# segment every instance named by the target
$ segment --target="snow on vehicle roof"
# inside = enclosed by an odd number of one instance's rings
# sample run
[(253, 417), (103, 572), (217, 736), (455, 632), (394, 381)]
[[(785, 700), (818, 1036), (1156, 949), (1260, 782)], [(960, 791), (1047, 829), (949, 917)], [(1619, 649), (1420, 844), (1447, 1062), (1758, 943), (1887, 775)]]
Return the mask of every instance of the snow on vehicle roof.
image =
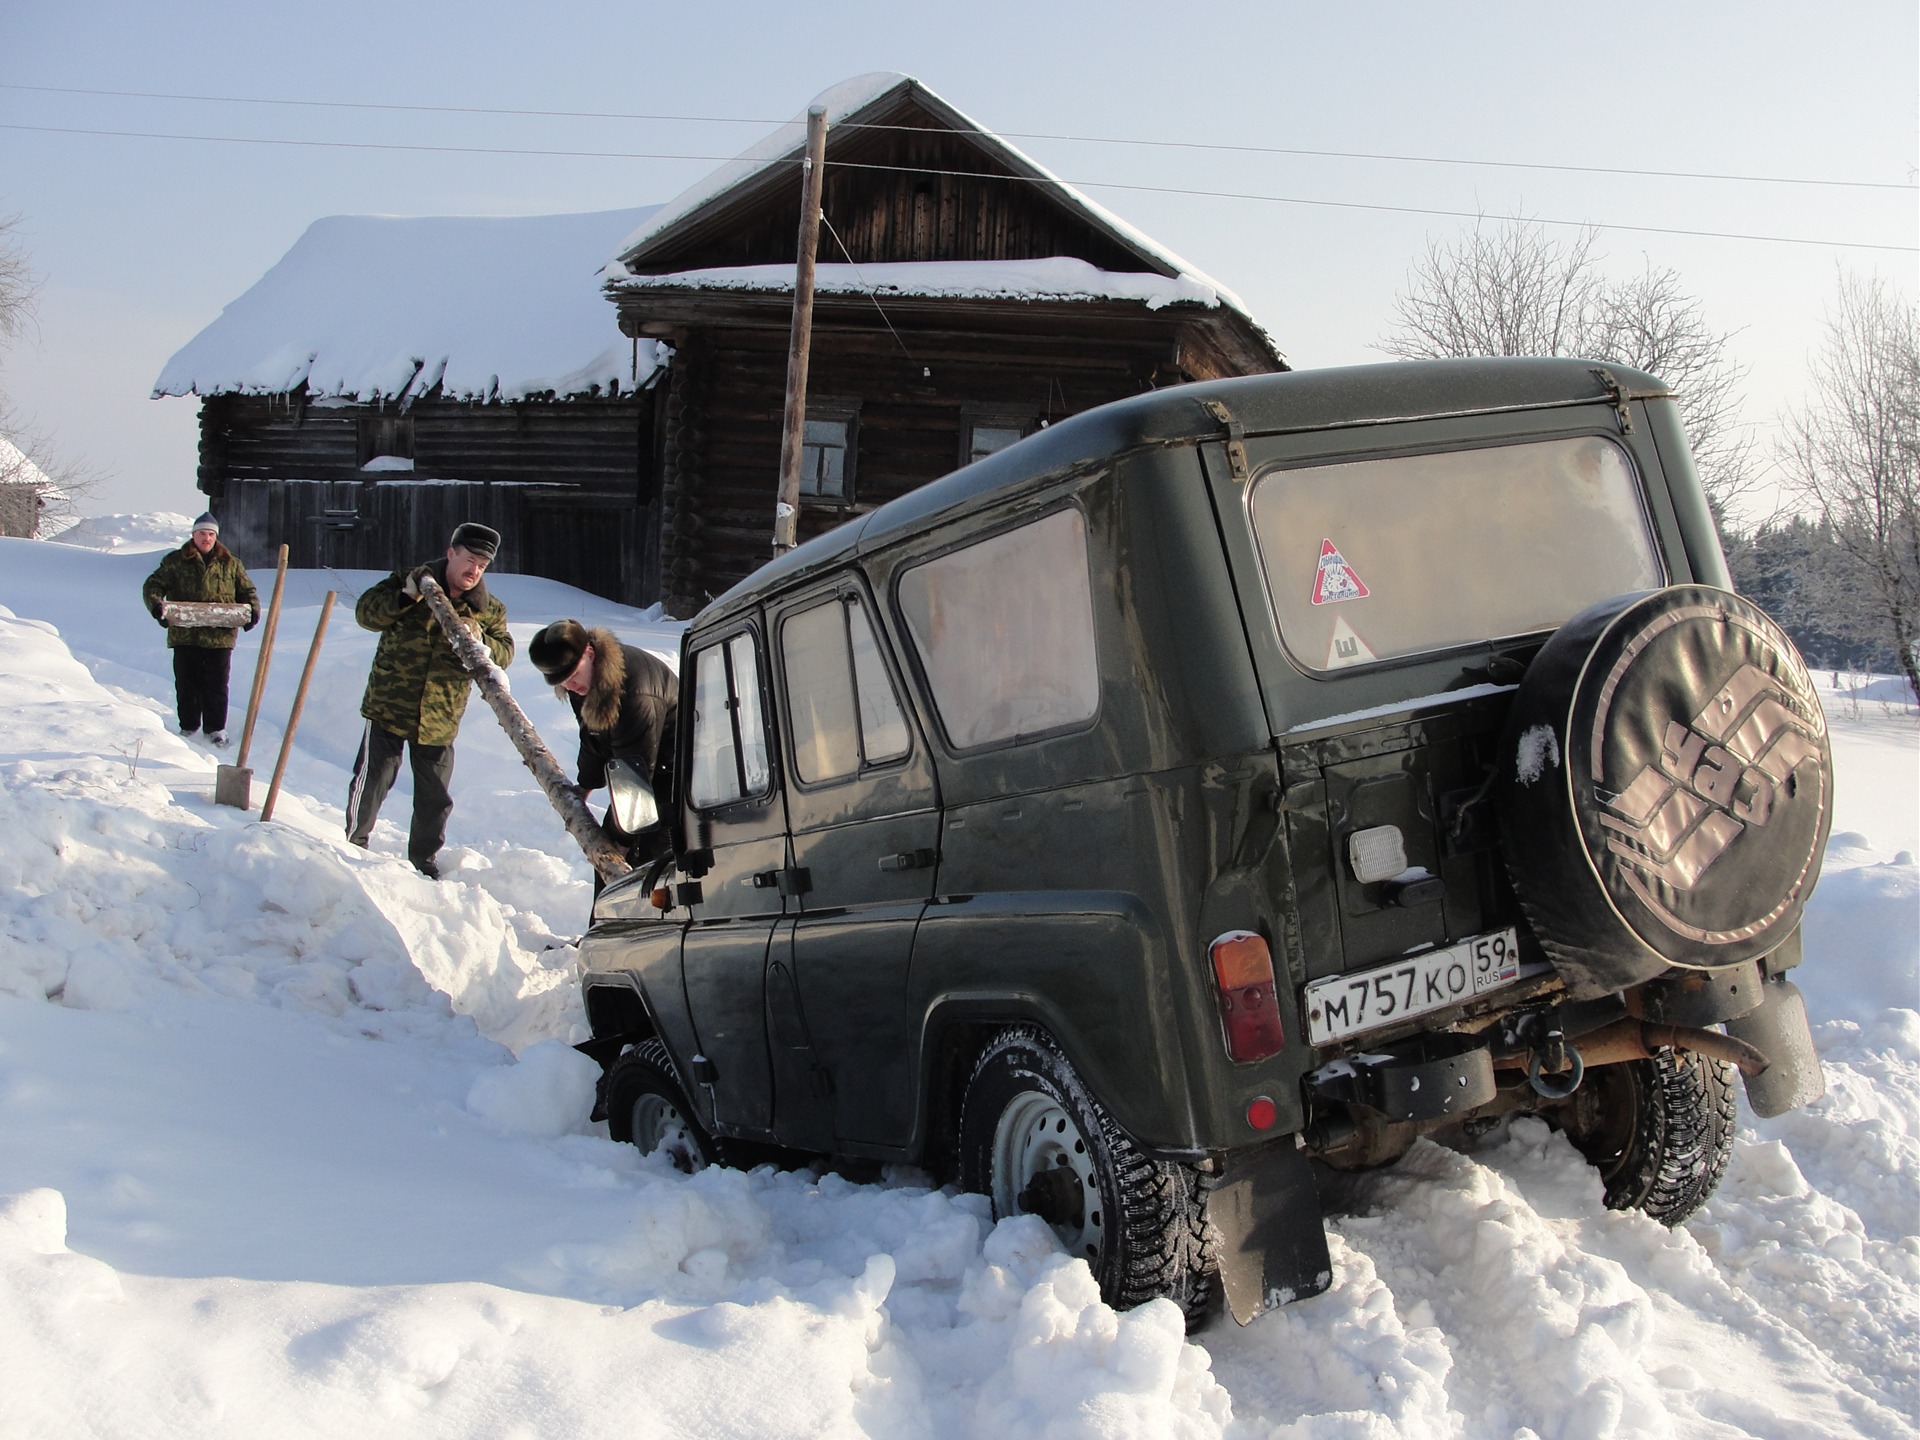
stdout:
[(306, 383), (310, 396), (390, 401), (440, 388), (448, 399), (507, 401), (545, 394), (568, 396), (644, 381), (657, 364), (657, 346), (622, 338), (595, 276), (614, 243), (656, 211), (658, 206), (580, 214), (513, 217), (433, 217), (333, 216), (314, 221), (277, 264), (170, 359), (155, 384), (152, 395), (284, 394)]
[[(906, 87), (912, 87), (927, 106), (1016, 171), (1045, 186), (1063, 204), (1077, 212), (1181, 287), (1180, 294), (1143, 293), (1127, 288), (1145, 278), (1137, 274), (1117, 275), (1082, 264), (1087, 275), (1101, 277), (1063, 293), (1058, 274), (1038, 266), (1048, 262), (950, 262), (946, 265), (859, 267), (874, 286), (876, 271), (928, 271), (926, 279), (895, 291), (904, 294), (987, 294), (1038, 299), (1079, 298), (1142, 299), (1152, 307), (1177, 300), (1227, 307), (1246, 317), (1273, 344), (1238, 295), (1117, 216), (952, 105), (915, 78), (895, 72), (877, 72), (843, 81), (822, 92), (809, 105), (824, 108), (829, 128), (849, 123)], [(707, 288), (763, 288), (748, 276), (769, 267), (693, 271), (677, 276), (635, 276), (625, 262), (694, 214), (763, 176), (770, 167), (794, 161), (805, 149), (807, 111), (803, 112), (662, 206), (624, 240), (603, 274), (609, 285), (623, 287), (675, 283)], [(946, 288), (952, 282), (931, 273), (958, 266), (1029, 266), (1025, 273), (1005, 268), (988, 281), (992, 289)]]

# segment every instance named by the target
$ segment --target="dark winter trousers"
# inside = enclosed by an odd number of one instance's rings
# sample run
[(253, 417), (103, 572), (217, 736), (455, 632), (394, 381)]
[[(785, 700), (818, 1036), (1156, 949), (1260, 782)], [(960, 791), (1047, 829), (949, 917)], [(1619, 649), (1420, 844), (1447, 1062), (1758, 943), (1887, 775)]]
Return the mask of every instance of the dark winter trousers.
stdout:
[(172, 649), (179, 726), (184, 735), (201, 729), (210, 735), (225, 731), (229, 701), (229, 677), (233, 649), (183, 645)]
[(368, 721), (354, 767), (346, 808), (346, 832), (351, 842), (365, 848), (381, 807), (398, 774), (403, 748), (408, 751), (413, 785), (413, 809), (408, 848), (408, 859), (416, 864), (432, 859), (442, 846), (453, 803), (449, 788), (455, 758), (453, 745), (425, 745), (403, 739)]

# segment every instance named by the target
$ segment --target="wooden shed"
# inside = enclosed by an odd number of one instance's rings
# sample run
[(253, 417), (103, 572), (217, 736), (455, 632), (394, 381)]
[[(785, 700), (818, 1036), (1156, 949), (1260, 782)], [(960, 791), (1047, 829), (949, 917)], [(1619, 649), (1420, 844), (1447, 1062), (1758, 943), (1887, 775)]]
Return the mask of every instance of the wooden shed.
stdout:
[(295, 566), (392, 569), (442, 553), (455, 524), (478, 519), (503, 533), (499, 570), (550, 576), (629, 603), (650, 604), (659, 595), (656, 345), (621, 337), (596, 277), (618, 241), (654, 212), (651, 208), (578, 215), (519, 217), (332, 217), (315, 222), (276, 266), (170, 360), (153, 394), (202, 396), (198, 483), (222, 523), (224, 540), (251, 565), (264, 564), (284, 541)]
[[(882, 74), (849, 81), (819, 97), (829, 121), (810, 371), (800, 536), (805, 539), (1056, 420), (1160, 384), (1288, 369), (1283, 353), (1230, 292), (1113, 216), (909, 77)], [(664, 512), (660, 565), (668, 613), (685, 616), (769, 559), (799, 219), (804, 119), (794, 122), (659, 211), (625, 243), (606, 275), (625, 335), (666, 343), (660, 486)]]

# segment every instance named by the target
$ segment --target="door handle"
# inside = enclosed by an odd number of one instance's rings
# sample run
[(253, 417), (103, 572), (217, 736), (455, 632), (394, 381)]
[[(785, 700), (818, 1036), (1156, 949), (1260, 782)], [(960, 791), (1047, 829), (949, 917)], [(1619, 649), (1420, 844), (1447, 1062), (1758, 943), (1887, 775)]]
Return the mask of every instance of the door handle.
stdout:
[(806, 867), (793, 867), (751, 874), (750, 884), (757, 889), (776, 889), (784, 898), (803, 895), (811, 890), (810, 868)]
[(884, 872), (905, 871), (932, 867), (935, 863), (937, 854), (930, 848), (920, 848), (912, 851), (897, 853), (880, 857), (878, 861), (878, 869)]

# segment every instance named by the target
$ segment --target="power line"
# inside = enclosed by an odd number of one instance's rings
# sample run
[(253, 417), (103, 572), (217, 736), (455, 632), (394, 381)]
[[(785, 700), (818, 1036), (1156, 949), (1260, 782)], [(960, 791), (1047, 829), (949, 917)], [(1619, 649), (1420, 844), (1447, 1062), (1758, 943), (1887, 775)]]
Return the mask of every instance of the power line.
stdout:
[[(1637, 177), (1909, 191), (1920, 189), (1914, 183), (1857, 181), (1825, 178), (1642, 169), (1638, 168), (1387, 153), (1012, 131), (962, 130), (951, 132), (993, 138), (1193, 150), (1238, 154), (1323, 158)], [(146, 92), (0, 83), (0, 89), (109, 98), (130, 98), (248, 105), (395, 112), (743, 125), (774, 127), (788, 122), (758, 118), (411, 104), (202, 95), (171, 92)], [(838, 128), (905, 131), (921, 127), (852, 123)]]
[[(738, 156), (409, 144), (390, 142), (333, 141), (224, 136), (25, 125), (0, 122), (0, 130), (263, 146), (553, 158), (730, 161)], [(945, 169), (835, 161), (836, 168), (876, 170), (912, 174), (1033, 183), (1040, 186), (1056, 183), (1080, 189), (1112, 189), (1143, 193), (1451, 218), (1484, 219), (1483, 212), (1137, 184), (1128, 182), (1067, 180), (1049, 181)], [(1920, 252), (1915, 246), (1751, 233), (1528, 217), (1543, 225), (1836, 248)], [(798, 167), (798, 158), (767, 162)]]

